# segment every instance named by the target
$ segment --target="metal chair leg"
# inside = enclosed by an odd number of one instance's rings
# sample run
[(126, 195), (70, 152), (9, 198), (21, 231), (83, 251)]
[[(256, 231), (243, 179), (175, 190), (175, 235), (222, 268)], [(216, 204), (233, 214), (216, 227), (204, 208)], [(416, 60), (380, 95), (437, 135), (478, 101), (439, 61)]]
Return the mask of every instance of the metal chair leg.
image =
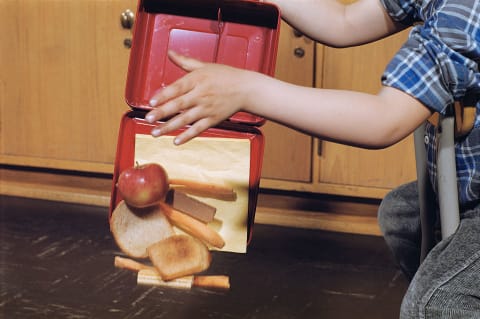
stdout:
[[(441, 230), (442, 238), (446, 238), (453, 234), (458, 227), (460, 221), (456, 165), (455, 153), (454, 132), (455, 118), (452, 116), (440, 116), (438, 130), (437, 176), (438, 195)], [(416, 164), (418, 184), (422, 238), (421, 249), (421, 262), (425, 257), (434, 245), (433, 223), (435, 211), (432, 188), (428, 178), (426, 165), (427, 161), (424, 143), (425, 123), (414, 131), (414, 137)]]
[(433, 192), (427, 173), (427, 160), (424, 142), (425, 130), (425, 124), (423, 124), (415, 130), (414, 135), (415, 155), (418, 189), (420, 213), (421, 232), (422, 236), (421, 243), (421, 252), (420, 261), (423, 261), (425, 257), (434, 245), (434, 238), (433, 223), (435, 211), (435, 206), (432, 200)]
[(447, 238), (455, 232), (459, 224), (460, 219), (459, 212), (458, 192), (456, 166), (454, 138), (454, 116), (440, 118), (438, 154), (437, 161), (437, 172), (438, 192), (442, 238)]

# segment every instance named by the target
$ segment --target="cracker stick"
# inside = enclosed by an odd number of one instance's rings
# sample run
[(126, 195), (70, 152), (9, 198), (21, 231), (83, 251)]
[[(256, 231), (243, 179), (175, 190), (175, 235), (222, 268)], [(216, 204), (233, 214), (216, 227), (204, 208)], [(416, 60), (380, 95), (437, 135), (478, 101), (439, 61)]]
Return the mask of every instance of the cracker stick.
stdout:
[(225, 244), (224, 240), (217, 232), (212, 229), (207, 225), (194, 218), (174, 209), (162, 201), (159, 205), (162, 209), (162, 211), (173, 224), (186, 232), (191, 235), (197, 238), (214, 247), (219, 248), (223, 248)]
[(236, 192), (230, 187), (223, 185), (209, 183), (203, 182), (199, 182), (190, 180), (178, 179), (170, 179), (169, 182), (172, 188), (178, 188), (187, 193), (191, 193), (191, 194), (205, 197), (209, 197), (223, 200), (232, 201), (236, 200)]
[(193, 287), (209, 288), (212, 289), (228, 290), (230, 287), (229, 276), (217, 275), (213, 276), (209, 275), (193, 276), (188, 276), (180, 278), (170, 281), (164, 281), (155, 270), (142, 269), (138, 273), (137, 280), (137, 284), (142, 285), (147, 285), (162, 286), (178, 288), (189, 289)]
[(114, 262), (114, 266), (118, 268), (125, 269), (137, 272), (144, 269), (148, 269), (152, 270), (156, 269), (152, 266), (149, 266), (136, 261), (132, 259), (122, 257), (118, 256), (115, 256)]

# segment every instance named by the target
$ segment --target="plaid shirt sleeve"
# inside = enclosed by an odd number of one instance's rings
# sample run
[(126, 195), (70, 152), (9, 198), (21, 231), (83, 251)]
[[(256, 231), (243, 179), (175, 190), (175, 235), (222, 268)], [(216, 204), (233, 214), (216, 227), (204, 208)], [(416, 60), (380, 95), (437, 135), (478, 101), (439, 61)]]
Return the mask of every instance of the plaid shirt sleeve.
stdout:
[(472, 90), (478, 90), (479, 78), (477, 59), (480, 51), (480, 45), (478, 41), (480, 37), (480, 19), (479, 10), (480, 6), (478, 0), (459, 0), (425, 1), (419, 4), (412, 3), (413, 0), (383, 0), (386, 9), (393, 18), (402, 21), (424, 21), (424, 23), (414, 26), (407, 41), (387, 66), (382, 78), (383, 85), (396, 88), (412, 96), (434, 111), (444, 114), (448, 108), (455, 101), (461, 99)]
[(417, 19), (415, 12), (415, 0), (404, 0), (400, 1), (392, 0), (381, 0), (381, 2), (389, 14), (392, 18), (394, 20), (408, 26), (412, 25)]
[[(479, 68), (480, 56), (480, 0), (381, 0), (392, 19), (406, 25), (411, 25), (417, 21), (424, 22), (413, 27), (407, 41), (387, 66), (382, 78), (383, 85), (396, 88), (414, 97), (432, 110), (444, 114), (452, 103), (457, 100), (469, 101), (477, 106), (477, 114), (473, 130), (467, 136), (456, 140), (455, 146), (458, 190), (460, 203), (463, 208), (480, 203), (480, 72)], [(437, 148), (436, 137), (436, 128), (427, 124), (426, 137), (425, 139), (430, 179), (435, 189), (437, 184), (436, 167)]]

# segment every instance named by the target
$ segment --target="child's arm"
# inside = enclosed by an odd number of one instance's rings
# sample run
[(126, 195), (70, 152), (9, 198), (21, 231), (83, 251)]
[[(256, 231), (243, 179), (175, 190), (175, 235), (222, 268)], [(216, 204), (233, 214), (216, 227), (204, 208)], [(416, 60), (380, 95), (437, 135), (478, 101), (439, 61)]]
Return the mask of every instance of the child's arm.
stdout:
[(335, 47), (343, 47), (357, 45), (374, 41), (399, 31), (406, 27), (392, 21), (381, 4), (380, 0), (358, 0), (350, 4), (345, 4), (337, 0), (263, 0), (276, 4), (281, 10), (282, 18), (294, 27), (315, 40), (327, 45)]
[(208, 64), (170, 52), (170, 59), (190, 73), (163, 89), (152, 98), (151, 105), (157, 107), (146, 115), (151, 122), (180, 113), (166, 123), (154, 129), (152, 135), (157, 136), (168, 133), (189, 124), (193, 125), (177, 137), (174, 143), (182, 144), (209, 128), (219, 123), (239, 111), (245, 111), (259, 115), (271, 120), (321, 138), (346, 144), (370, 148), (382, 148), (393, 144), (404, 138), (431, 115), (431, 111), (409, 95), (395, 89), (385, 87), (376, 95), (346, 91), (318, 89), (292, 85), (258, 73), (216, 64)]
[[(152, 135), (157, 136), (168, 133), (189, 124), (193, 125), (175, 139), (175, 143), (181, 144), (196, 136), (205, 130), (219, 123), (239, 111), (247, 111), (318, 137), (346, 144), (370, 148), (380, 148), (394, 144), (409, 134), (421, 123), (428, 118), (431, 112), (418, 101), (406, 94), (391, 88), (384, 88), (376, 95), (345, 91), (325, 90), (296, 86), (256, 73), (220, 65), (203, 63), (199, 61), (170, 53), (170, 59), (190, 73), (153, 96), (150, 105), (156, 108), (147, 115), (147, 120), (152, 122), (180, 113), (165, 124), (153, 129)], [(393, 22), (385, 11), (379, 0), (359, 0), (349, 5), (344, 5), (334, 0), (271, 0), (279, 6), (283, 17), (302, 32), (323, 43), (333, 46), (349, 46), (373, 41), (405, 28)]]

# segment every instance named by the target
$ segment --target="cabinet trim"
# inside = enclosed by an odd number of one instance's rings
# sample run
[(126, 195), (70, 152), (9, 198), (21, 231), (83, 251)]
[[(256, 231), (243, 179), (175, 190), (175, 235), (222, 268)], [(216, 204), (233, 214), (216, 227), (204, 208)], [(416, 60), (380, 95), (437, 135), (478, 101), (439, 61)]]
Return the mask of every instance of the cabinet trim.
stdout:
[(268, 189), (292, 191), (307, 192), (346, 196), (368, 198), (377, 199), (381, 199), (392, 189), (386, 188), (367, 187), (352, 185), (322, 183), (320, 182), (311, 184), (309, 183), (293, 182), (281, 180), (267, 179), (263, 178), (260, 182), (260, 187), (264, 189)]
[(114, 170), (114, 166), (113, 163), (104, 163), (80, 161), (65, 160), (46, 158), (22, 156), (6, 155), (0, 154), (0, 164), (7, 165), (22, 166), (39, 168), (56, 169), (77, 171), (84, 172), (99, 173), (112, 174)]

